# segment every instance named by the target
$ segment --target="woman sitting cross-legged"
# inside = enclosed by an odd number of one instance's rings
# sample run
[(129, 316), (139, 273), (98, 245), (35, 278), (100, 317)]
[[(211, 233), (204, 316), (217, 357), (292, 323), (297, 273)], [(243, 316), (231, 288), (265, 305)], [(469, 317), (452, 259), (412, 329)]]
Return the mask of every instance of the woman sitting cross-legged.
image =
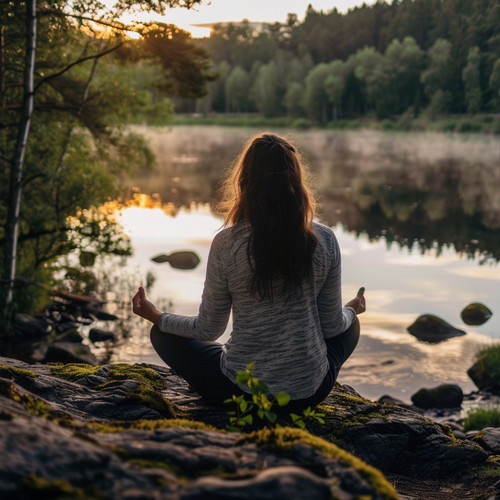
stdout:
[[(220, 210), (225, 218), (225, 228), (214, 237), (208, 258), (206, 278), (198, 316), (190, 317), (161, 312), (148, 300), (142, 286), (133, 299), (133, 309), (136, 314), (152, 322), (151, 341), (159, 356), (194, 388), (203, 398), (218, 404), (234, 395), (250, 389), (236, 384), (237, 373), (254, 361), (254, 376), (268, 385), (271, 393), (287, 392), (291, 398), (290, 408), (299, 409), (317, 405), (326, 398), (335, 383), (341, 367), (356, 347), (361, 332), (357, 315), (365, 311), (365, 299), (361, 293), (342, 307), (341, 288), (341, 254), (335, 235), (330, 228), (313, 221), (314, 203), (306, 185), (304, 168), (294, 147), (282, 137), (267, 133), (251, 138), (225, 182)], [(231, 310), (233, 314), (233, 327), (229, 340), (223, 345), (215, 342), (225, 331)]]

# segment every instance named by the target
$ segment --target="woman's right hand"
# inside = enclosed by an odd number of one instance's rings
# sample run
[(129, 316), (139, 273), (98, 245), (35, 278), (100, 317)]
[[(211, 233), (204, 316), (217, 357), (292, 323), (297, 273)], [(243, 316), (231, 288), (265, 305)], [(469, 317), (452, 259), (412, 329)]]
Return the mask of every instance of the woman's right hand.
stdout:
[(345, 307), (351, 307), (356, 313), (358, 315), (366, 311), (366, 301), (364, 295), (364, 288), (360, 288), (355, 298), (351, 300), (345, 304)]
[(133, 312), (139, 316), (151, 322), (156, 325), (158, 323), (159, 319), (162, 314), (151, 302), (147, 300), (144, 288), (140, 286), (138, 291), (132, 300), (133, 306)]

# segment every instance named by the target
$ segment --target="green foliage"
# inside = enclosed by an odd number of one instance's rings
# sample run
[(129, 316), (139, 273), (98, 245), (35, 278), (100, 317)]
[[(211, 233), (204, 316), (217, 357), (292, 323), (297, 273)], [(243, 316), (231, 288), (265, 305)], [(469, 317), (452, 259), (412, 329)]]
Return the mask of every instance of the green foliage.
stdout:
[(476, 362), (480, 364), (482, 371), (488, 374), (489, 378), (496, 381), (500, 384), (500, 343), (495, 345), (488, 346), (479, 350), (475, 357), (476, 358)]
[(469, 50), (467, 58), (467, 64), (463, 70), (462, 75), (465, 88), (465, 100), (468, 113), (474, 114), (479, 112), (481, 108), (482, 93), (480, 83), (480, 51), (478, 47), (474, 47)]
[[(416, 0), (412, 1), (377, 2), (353, 9), (342, 15), (336, 9), (317, 13), (311, 6), (302, 22), (292, 13), (293, 22), (277, 23), (257, 28), (246, 22), (215, 26), (210, 37), (197, 42), (211, 52), (215, 69), (221, 80), (209, 83), (210, 98), (204, 101), (202, 114), (236, 112), (259, 112), (266, 116), (286, 115), (313, 119), (318, 124), (343, 117), (348, 118), (368, 116), (375, 111), (379, 119), (403, 114), (410, 108), (417, 117), (424, 109), (430, 117), (442, 114), (484, 111), (495, 112), (499, 110), (498, 57), (500, 18), (495, 0), (449, 0), (443, 1)], [(236, 92), (236, 74), (252, 92)], [(334, 63), (343, 69), (324, 77), (325, 66)], [(474, 47), (479, 47), (479, 67)], [(179, 111), (190, 111), (179, 106)]]
[(465, 431), (474, 430), (480, 430), (486, 427), (500, 427), (500, 406), (495, 408), (478, 408), (473, 410), (468, 413), (463, 422), (463, 426)]
[(293, 413), (289, 413), (293, 423), (298, 427), (305, 430), (306, 428), (306, 421), (308, 418), (316, 420), (319, 423), (324, 425), (325, 421), (322, 417), (326, 416), (325, 414), (309, 407), (304, 409), (302, 415), (300, 415)]
[[(238, 395), (224, 401), (225, 404), (235, 403), (235, 411), (228, 411), (230, 423), (227, 427), (227, 431), (240, 432), (248, 426), (263, 424), (267, 427), (281, 427), (277, 422), (278, 414), (273, 410), (277, 407), (285, 407), (290, 401), (290, 396), (284, 392), (280, 392), (275, 396), (269, 395), (269, 387), (263, 382), (258, 380), (253, 374), (255, 362), (251, 362), (244, 371), (237, 372), (236, 384), (245, 385), (250, 389), (251, 401), (246, 394)], [(309, 407), (304, 410), (302, 415), (291, 413), (290, 417), (293, 423), (302, 429), (306, 428), (305, 420), (308, 418), (316, 420), (320, 423), (325, 423), (322, 418), (324, 414), (316, 411)]]
[[(116, 19), (126, 9), (133, 7), (161, 12), (168, 5), (191, 7), (199, 0), (137, 1), (121, 0), (111, 9), (91, 0), (53, 0), (37, 18), (34, 107), (22, 169), (22, 199), (19, 222), (16, 276), (48, 285), (55, 271), (54, 265), (60, 257), (76, 251), (85, 269), (80, 277), (74, 267), (69, 271), (74, 279), (91, 278), (89, 268), (97, 255), (130, 255), (130, 244), (112, 214), (100, 212), (100, 207), (107, 200), (120, 195), (123, 172), (131, 176), (136, 169), (152, 166), (154, 159), (143, 138), (122, 127), (128, 121), (167, 120), (172, 111), (171, 96), (178, 95), (194, 98), (206, 94), (206, 83), (214, 78), (209, 72), (210, 62), (207, 50), (193, 43), (188, 33), (173, 26), (156, 23), (129, 26), (141, 36), (136, 40), (124, 36), (124, 25)], [(23, 82), (26, 44), (25, 2), (7, 2), (0, 12), (0, 24), (4, 27), (0, 71), (2, 82), (2, 113), (0, 117), (0, 262), (5, 262), (3, 275), (7, 276), (10, 259), (4, 253), (13, 217), (8, 215), (8, 199), (15, 183), (14, 172), (19, 124), (23, 122)], [(17, 310), (35, 309), (43, 304), (39, 288), (18, 286), (15, 295)]]

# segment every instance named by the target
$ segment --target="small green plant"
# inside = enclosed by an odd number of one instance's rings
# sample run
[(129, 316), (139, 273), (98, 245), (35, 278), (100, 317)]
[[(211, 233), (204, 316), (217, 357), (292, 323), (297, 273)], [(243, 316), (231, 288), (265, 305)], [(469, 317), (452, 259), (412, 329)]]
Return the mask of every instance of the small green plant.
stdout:
[[(246, 370), (238, 372), (236, 382), (241, 385), (246, 385), (250, 389), (251, 397), (251, 401), (246, 394), (234, 395), (223, 402), (227, 404), (234, 403), (236, 409), (228, 412), (230, 423), (226, 428), (230, 431), (236, 432), (240, 432), (247, 426), (253, 425), (255, 415), (267, 428), (274, 427), (278, 428), (282, 427), (277, 422), (277, 414), (273, 409), (277, 407), (284, 407), (289, 403), (291, 398), (287, 393), (281, 392), (274, 396), (269, 394), (269, 388), (266, 383), (258, 380), (253, 374), (255, 362), (251, 362), (246, 368)], [(294, 413), (289, 413), (293, 423), (302, 429), (306, 428), (305, 420), (312, 417), (320, 423), (326, 423), (323, 419), (324, 414), (308, 407), (303, 412), (301, 416)]]
[(325, 421), (322, 417), (326, 414), (319, 412), (314, 409), (308, 407), (302, 411), (302, 415), (298, 415), (294, 413), (289, 413), (293, 423), (300, 428), (304, 430), (306, 429), (306, 425), (305, 420), (310, 419), (315, 419), (319, 423), (324, 425)]
[(500, 427), (500, 406), (495, 408), (478, 408), (469, 412), (465, 418), (463, 422), (463, 426), (465, 431), (472, 430), (480, 430), (486, 427)]

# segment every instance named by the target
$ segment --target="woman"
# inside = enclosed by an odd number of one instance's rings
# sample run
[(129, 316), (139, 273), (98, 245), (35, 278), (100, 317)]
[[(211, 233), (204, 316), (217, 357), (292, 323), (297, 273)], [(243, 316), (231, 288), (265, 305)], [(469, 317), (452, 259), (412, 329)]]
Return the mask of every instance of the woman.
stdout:
[[(342, 307), (340, 253), (337, 241), (331, 229), (313, 221), (314, 203), (304, 181), (304, 170), (295, 148), (285, 139), (274, 134), (266, 133), (250, 139), (225, 183), (221, 206), (226, 228), (214, 237), (208, 258), (206, 279), (198, 316), (190, 317), (160, 312), (146, 297), (142, 287), (133, 298), (133, 309), (136, 314), (152, 322), (151, 341), (159, 356), (193, 387), (203, 397), (216, 403), (248, 389), (235, 384), (237, 373), (254, 361), (254, 376), (268, 385), (272, 395), (282, 391), (291, 395), (291, 408), (298, 409), (319, 404), (331, 391), (341, 367), (356, 347), (361, 332), (357, 315), (365, 311), (365, 298), (360, 294)], [(233, 330), (227, 343), (223, 345), (213, 342), (225, 332), (231, 309), (233, 313)]]

